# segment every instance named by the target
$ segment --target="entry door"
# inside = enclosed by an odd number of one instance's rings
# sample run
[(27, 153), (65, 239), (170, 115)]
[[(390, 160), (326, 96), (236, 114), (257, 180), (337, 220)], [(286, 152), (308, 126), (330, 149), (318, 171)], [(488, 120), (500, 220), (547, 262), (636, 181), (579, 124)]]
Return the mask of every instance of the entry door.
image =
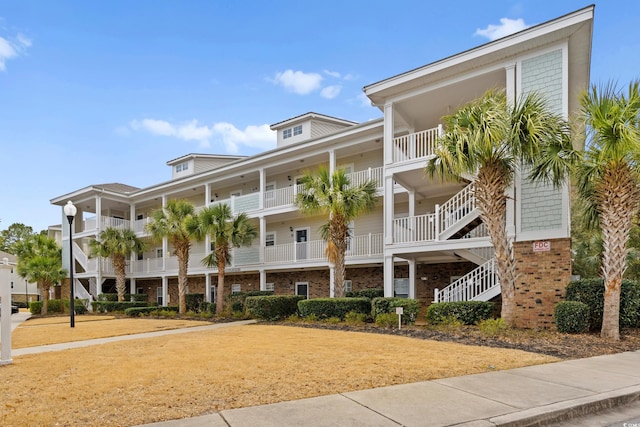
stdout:
[(308, 282), (296, 282), (296, 295), (300, 295), (303, 296), (308, 299)]
[(309, 231), (308, 227), (303, 229), (295, 229), (296, 260), (303, 260), (308, 258), (308, 239)]

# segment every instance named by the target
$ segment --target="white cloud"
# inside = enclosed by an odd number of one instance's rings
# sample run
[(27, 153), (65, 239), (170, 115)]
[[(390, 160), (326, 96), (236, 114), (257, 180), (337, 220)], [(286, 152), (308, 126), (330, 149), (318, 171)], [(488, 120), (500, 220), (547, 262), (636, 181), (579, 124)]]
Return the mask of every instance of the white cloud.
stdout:
[[(236, 128), (233, 124), (225, 122), (218, 122), (211, 126), (199, 125), (197, 120), (193, 120), (179, 124), (173, 124), (164, 120), (148, 119), (134, 120), (129, 123), (129, 128), (135, 131), (145, 131), (154, 135), (173, 137), (186, 141), (197, 141), (200, 146), (205, 148), (210, 147), (212, 139), (219, 139), (224, 145), (227, 153), (238, 154), (240, 146), (264, 149), (275, 148), (276, 134), (265, 124), (256, 126), (251, 124), (243, 130)], [(124, 136), (125, 134), (122, 129), (118, 129), (117, 133)]]
[(300, 71), (294, 71), (290, 69), (283, 72), (278, 72), (272, 80), (273, 83), (281, 85), (286, 89), (297, 94), (304, 95), (311, 93), (319, 88), (323, 79), (321, 75), (317, 73), (307, 73)]
[(332, 99), (339, 95), (340, 92), (342, 88), (340, 85), (332, 85), (323, 88), (320, 93), (320, 95), (324, 98), (328, 99)]
[(499, 25), (490, 24), (484, 29), (477, 29), (474, 35), (477, 35), (488, 38), (490, 40), (495, 40), (520, 31), (529, 27), (522, 18), (517, 19), (501, 18)]
[(341, 76), (342, 75), (338, 72), (326, 70), (324, 70), (324, 73), (332, 77), (336, 78), (340, 78)]
[(21, 34), (18, 34), (14, 41), (6, 38), (0, 37), (0, 71), (6, 71), (6, 61), (24, 53), (26, 49), (32, 45), (32, 41)]

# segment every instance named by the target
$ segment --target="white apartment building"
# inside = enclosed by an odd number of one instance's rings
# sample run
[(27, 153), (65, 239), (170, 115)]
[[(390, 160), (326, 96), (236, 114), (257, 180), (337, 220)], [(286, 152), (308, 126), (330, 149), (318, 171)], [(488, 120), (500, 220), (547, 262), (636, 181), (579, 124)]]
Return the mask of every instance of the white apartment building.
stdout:
[[(271, 125), (277, 133), (277, 148), (250, 157), (192, 153), (167, 162), (172, 171), (170, 180), (144, 189), (121, 184), (91, 185), (51, 199), (51, 203), (61, 207), (63, 245), (69, 245), (67, 221), (62, 208), (70, 199), (78, 208), (73, 234), (76, 295), (97, 295), (112, 288), (115, 276), (109, 260), (89, 258), (89, 242), (107, 227), (130, 227), (143, 237), (151, 214), (172, 199), (188, 199), (198, 208), (217, 203), (229, 203), (234, 213), (245, 212), (254, 221), (260, 233), (252, 247), (235, 249), (226, 277), (228, 291), (272, 290), (277, 294), (301, 294), (312, 298), (331, 296), (330, 282), (331, 270), (318, 229), (327, 218), (303, 216), (293, 203), (300, 176), (321, 166), (346, 169), (354, 184), (370, 178), (378, 184), (378, 208), (354, 221), (346, 259), (347, 289), (384, 288), (386, 296), (404, 296), (429, 302), (436, 300), (499, 298), (499, 288), (493, 277), (492, 246), (473, 201), (473, 176), (461, 183), (427, 179), (423, 171), (442, 128), (442, 117), (493, 88), (503, 88), (511, 100), (531, 90), (544, 94), (553, 108), (567, 117), (578, 108), (578, 96), (589, 83), (594, 6), (589, 7), (365, 87), (364, 92), (383, 113), (383, 118), (360, 124), (322, 114), (308, 113)], [(514, 242), (518, 272), (517, 297), (523, 309), (522, 324), (537, 326), (552, 322), (553, 307), (570, 279), (569, 190), (529, 182), (524, 175), (517, 178), (510, 192), (507, 226)], [(177, 261), (167, 241), (152, 244), (146, 252), (134, 255), (127, 266), (131, 292), (144, 293), (161, 304), (177, 303)], [(203, 293), (213, 301), (218, 270), (203, 267), (201, 261), (210, 249), (208, 241), (193, 243), (189, 266), (189, 293)]]

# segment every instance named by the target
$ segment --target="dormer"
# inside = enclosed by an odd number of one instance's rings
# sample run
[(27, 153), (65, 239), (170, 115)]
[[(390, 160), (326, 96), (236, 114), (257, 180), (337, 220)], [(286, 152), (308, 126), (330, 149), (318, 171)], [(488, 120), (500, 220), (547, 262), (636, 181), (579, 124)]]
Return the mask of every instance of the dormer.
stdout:
[(270, 129), (277, 132), (277, 147), (280, 147), (329, 134), (354, 125), (358, 123), (324, 115), (311, 112), (271, 125)]
[(213, 155), (211, 154), (197, 154), (191, 153), (169, 161), (166, 164), (172, 167), (172, 180), (195, 174), (220, 167), (237, 160), (245, 158), (246, 156)]

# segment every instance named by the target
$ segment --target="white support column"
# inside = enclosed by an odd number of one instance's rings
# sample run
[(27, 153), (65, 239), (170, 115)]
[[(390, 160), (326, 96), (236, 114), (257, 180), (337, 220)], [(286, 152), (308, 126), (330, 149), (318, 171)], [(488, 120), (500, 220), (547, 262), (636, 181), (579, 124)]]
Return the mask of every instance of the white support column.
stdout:
[(101, 200), (101, 196), (96, 194), (95, 198), (96, 212), (96, 235), (98, 235), (102, 230), (102, 213)]
[(167, 306), (169, 304), (168, 297), (168, 280), (167, 276), (163, 276), (162, 279), (162, 290), (163, 306)]
[(409, 205), (409, 216), (414, 218), (415, 214), (415, 190), (413, 189), (408, 189)]
[(259, 207), (260, 209), (264, 209), (264, 199), (266, 183), (266, 177), (265, 173), (264, 168), (260, 168), (259, 171)]
[(102, 284), (103, 280), (102, 275), (102, 271), (100, 267), (98, 267), (98, 270), (96, 278), (96, 299), (98, 299), (100, 294), (102, 294)]
[(408, 261), (409, 273), (409, 298), (411, 299), (415, 299), (416, 292), (415, 288), (416, 278), (416, 263), (414, 259), (409, 259)]
[[(520, 181), (520, 172), (518, 168), (515, 174), (519, 176), (514, 180), (507, 190), (506, 221), (506, 226), (507, 236), (510, 238), (514, 238), (516, 233), (515, 215), (516, 207), (516, 198), (515, 185), (516, 181)], [(506, 79), (506, 91), (507, 101), (511, 106), (516, 102), (516, 68), (515, 64), (511, 64), (505, 67)]]
[(2, 302), (0, 311), (0, 365), (12, 364), (11, 349), (11, 287), (10, 274), (12, 266), (9, 263), (8, 258), (3, 258), (0, 262), (0, 298)]
[(259, 216), (259, 234), (260, 238), (259, 259), (261, 264), (264, 263), (265, 256), (266, 238), (266, 234), (267, 230), (266, 225), (266, 218), (263, 216)]
[(394, 260), (393, 256), (384, 256), (384, 266), (383, 270), (384, 278), (384, 297), (394, 297)]
[(211, 275), (207, 273), (206, 275), (205, 273), (205, 301), (209, 303), (211, 303)]
[(335, 151), (333, 150), (329, 150), (329, 172), (331, 177), (335, 171), (336, 167), (336, 158)]
[(334, 284), (335, 272), (335, 267), (332, 265), (331, 264), (329, 269), (330, 277), (330, 293), (329, 297), (332, 298), (336, 297), (335, 296), (335, 288)]
[(394, 231), (393, 229), (394, 207), (393, 179), (393, 175), (389, 175), (384, 177), (384, 229), (385, 244), (389, 245), (393, 243), (393, 235)]
[(205, 196), (204, 205), (205, 207), (209, 205), (211, 201), (211, 195), (210, 188), (210, 184), (206, 183), (204, 187), (205, 187)]
[(262, 270), (259, 270), (260, 290), (262, 291), (266, 291), (266, 272), (264, 269), (260, 269)]
[(131, 278), (130, 281), (130, 294), (132, 294), (132, 295), (137, 293), (136, 290), (136, 280), (135, 278)]
[(393, 154), (394, 146), (393, 148), (394, 128), (394, 118), (393, 103), (388, 103), (384, 105), (384, 135), (383, 139), (384, 155), (384, 165), (393, 163)]
[[(168, 251), (168, 239), (165, 235), (162, 240), (162, 270), (166, 272), (166, 263)], [(167, 200), (166, 199), (166, 195), (162, 195), (162, 208), (166, 207)], [(166, 304), (166, 300), (163, 299), (163, 302), (165, 306)], [(163, 289), (164, 287), (164, 280), (167, 278), (163, 278)]]

